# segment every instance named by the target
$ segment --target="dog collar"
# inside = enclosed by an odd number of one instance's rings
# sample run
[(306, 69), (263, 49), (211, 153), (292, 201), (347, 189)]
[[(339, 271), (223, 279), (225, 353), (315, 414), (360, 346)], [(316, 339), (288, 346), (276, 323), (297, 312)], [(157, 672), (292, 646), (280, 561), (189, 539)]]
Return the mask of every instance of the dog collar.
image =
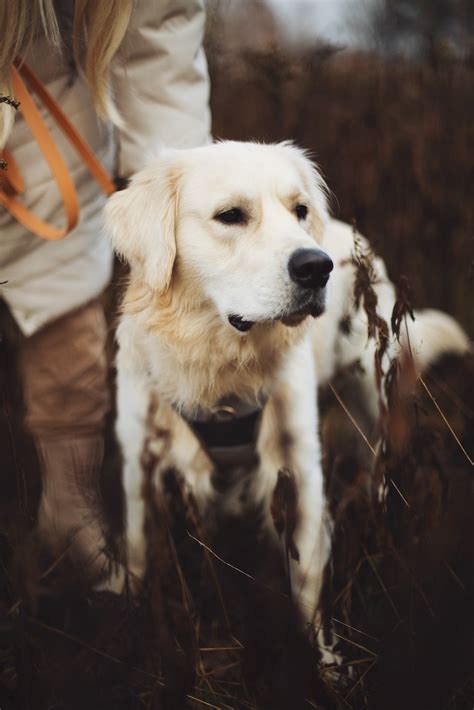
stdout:
[(203, 446), (218, 470), (223, 470), (243, 466), (249, 467), (258, 463), (257, 440), (263, 409), (265, 402), (260, 405), (242, 400), (233, 395), (220, 399), (215, 406), (208, 408), (198, 408), (192, 416), (181, 414)]

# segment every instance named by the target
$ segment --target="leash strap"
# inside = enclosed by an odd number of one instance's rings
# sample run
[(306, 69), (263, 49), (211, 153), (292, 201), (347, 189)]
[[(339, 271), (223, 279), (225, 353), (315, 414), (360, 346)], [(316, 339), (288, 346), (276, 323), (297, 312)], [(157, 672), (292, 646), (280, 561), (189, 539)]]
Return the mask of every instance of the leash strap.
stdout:
[(11, 69), (12, 86), (15, 97), (20, 103), (20, 110), (46, 161), (57, 184), (63, 203), (66, 216), (66, 227), (58, 228), (37, 216), (16, 197), (24, 191), (24, 182), (12, 155), (7, 151), (3, 151), (3, 155), (8, 164), (8, 172), (2, 171), (2, 184), (0, 188), (0, 202), (24, 227), (38, 236), (48, 240), (60, 240), (76, 226), (79, 216), (79, 205), (76, 188), (66, 165), (21, 75), (23, 75), (32, 89), (43, 103), (65, 136), (78, 153), (101, 188), (108, 195), (115, 191), (114, 183), (91, 149), (66, 116), (55, 100), (34, 72), (26, 64), (18, 62)]

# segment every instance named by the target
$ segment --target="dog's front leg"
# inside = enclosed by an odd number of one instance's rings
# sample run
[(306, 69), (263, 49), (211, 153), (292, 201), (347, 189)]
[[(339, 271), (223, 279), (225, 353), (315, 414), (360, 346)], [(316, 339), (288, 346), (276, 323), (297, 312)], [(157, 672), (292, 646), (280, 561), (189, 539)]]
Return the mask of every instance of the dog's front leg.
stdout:
[(313, 621), (321, 590), (324, 570), (330, 551), (330, 522), (325, 499), (318, 428), (316, 389), (316, 379), (311, 348), (306, 340), (293, 349), (284, 366), (277, 384), (265, 407), (259, 439), (259, 449), (261, 464), (255, 484), (260, 489), (256, 495), (267, 500), (267, 523), (275, 531), (284, 545), (288, 561), (292, 596), (299, 605), (304, 616), (309, 621)]
[(125, 534), (126, 559), (128, 571), (131, 575), (132, 586), (136, 586), (143, 577), (146, 567), (146, 543), (144, 531), (145, 515), (145, 502), (143, 496), (143, 483), (144, 473), (142, 469), (143, 455), (147, 432), (151, 393), (151, 387), (142, 373), (131, 367), (124, 352), (119, 350), (117, 361), (117, 415), (116, 430), (121, 450), (123, 462), (123, 481), (126, 513)]
[(147, 543), (145, 533), (146, 495), (162, 495), (162, 473), (172, 468), (178, 472), (200, 506), (205, 506), (212, 497), (211, 475), (212, 465), (195, 436), (181, 416), (176, 413), (172, 407), (162, 401), (143, 371), (130, 366), (125, 350), (118, 353), (117, 362), (118, 371), (117, 382), (117, 406), (118, 412), (116, 429), (123, 457), (123, 477), (126, 511), (125, 539), (127, 566), (133, 588), (138, 588), (146, 570), (147, 554)]

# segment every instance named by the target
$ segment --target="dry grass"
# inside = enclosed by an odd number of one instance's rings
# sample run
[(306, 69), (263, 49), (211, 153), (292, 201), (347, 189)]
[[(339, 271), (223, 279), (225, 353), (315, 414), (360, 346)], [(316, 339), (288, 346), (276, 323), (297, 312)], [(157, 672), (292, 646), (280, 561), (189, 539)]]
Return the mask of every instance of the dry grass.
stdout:
[[(322, 662), (313, 633), (302, 630), (285, 578), (283, 562), (259, 532), (259, 510), (244, 520), (220, 519), (214, 532), (204, 525), (177, 472), (170, 471), (166, 481), (167, 499), (158, 503), (153, 493), (153, 449), (145, 449), (143, 461), (148, 504), (149, 574), (139, 599), (87, 592), (77, 569), (68, 568), (67, 559), (44, 560), (32, 530), (38, 489), (33, 452), (18, 423), (18, 391), (11, 376), (4, 380), (2, 435), (6, 478), (2, 509), (2, 542), (0, 646), (0, 703), (2, 708), (215, 708), (469, 708), (472, 701), (473, 564), (472, 463), (467, 458), (474, 441), (474, 359), (447, 357), (415, 384), (408, 369), (382, 374), (380, 383), (387, 391), (389, 404), (374, 430), (358, 396), (356, 371), (342, 372), (320, 395), (327, 490), (335, 523), (333, 555), (322, 598), (322, 633), (336, 641), (342, 665), (332, 668)], [(120, 530), (121, 507), (116, 488), (117, 459), (110, 441), (103, 490), (115, 536)], [(3, 373), (12, 372), (14, 349), (3, 348)], [(375, 336), (380, 324), (374, 311)], [(374, 448), (381, 434), (384, 445)]]

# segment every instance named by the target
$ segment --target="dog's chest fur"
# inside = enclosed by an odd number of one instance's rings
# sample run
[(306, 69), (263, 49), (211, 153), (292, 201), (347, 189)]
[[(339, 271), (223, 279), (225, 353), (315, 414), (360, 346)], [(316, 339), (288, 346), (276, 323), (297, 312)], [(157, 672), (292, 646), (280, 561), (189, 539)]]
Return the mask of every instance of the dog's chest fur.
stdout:
[[(281, 381), (281, 374), (294, 349), (305, 337), (308, 328), (259, 327), (251, 338), (242, 338), (226, 325), (208, 327), (207, 332), (192, 341), (188, 338), (173, 339), (169, 331), (143, 329), (143, 321), (150, 318), (150, 313), (124, 315), (120, 327), (121, 354), (126, 357), (127, 349), (135, 362), (139, 357), (147, 384), (158, 405), (154, 413), (150, 436), (155, 439), (155, 450), (160, 453), (157, 458), (157, 472), (173, 467), (184, 475), (201, 500), (214, 498), (224, 491), (233, 509), (248, 484), (246, 480), (256, 466), (268, 466), (275, 474), (279, 467), (291, 465), (290, 450), (297, 448), (297, 432), (289, 433), (288, 415), (293, 408), (291, 398), (284, 395), (285, 386)], [(267, 403), (255, 422), (255, 439), (242, 455), (230, 453), (227, 466), (223, 465), (225, 454), (217, 461), (199, 435), (189, 423), (200, 411), (208, 410), (229, 396), (255, 407)]]
[(242, 337), (229, 326), (202, 309), (196, 309), (191, 312), (174, 311), (174, 317), (163, 309), (160, 303), (147, 301), (144, 307), (138, 310), (128, 308), (125, 300), (125, 310), (130, 312), (121, 320), (120, 331), (121, 348), (125, 338), (135, 357), (140, 356), (150, 384), (160, 397), (177, 409), (182, 410), (190, 417), (198, 408), (213, 408), (223, 397), (234, 396), (245, 401), (257, 402), (271, 391), (289, 351), (304, 337), (308, 327), (307, 323), (291, 329), (279, 324), (259, 324), (248, 337)]

